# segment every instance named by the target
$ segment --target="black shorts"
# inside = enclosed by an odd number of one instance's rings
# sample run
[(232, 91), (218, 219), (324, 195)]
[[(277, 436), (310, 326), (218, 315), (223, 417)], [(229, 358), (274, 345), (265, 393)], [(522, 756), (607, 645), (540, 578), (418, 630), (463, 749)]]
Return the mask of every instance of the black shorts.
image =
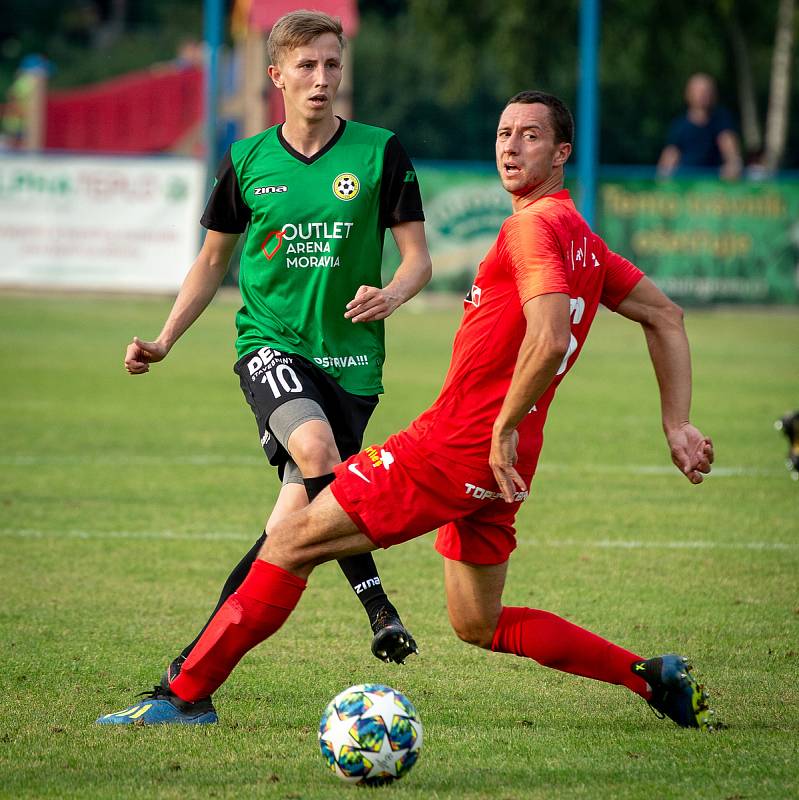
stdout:
[(301, 398), (313, 400), (321, 407), (331, 427), (340, 456), (345, 459), (361, 450), (364, 432), (371, 416), (378, 403), (378, 395), (362, 396), (348, 393), (329, 375), (301, 356), (275, 351), (268, 347), (263, 347), (244, 356), (235, 363), (234, 370), (239, 377), (242, 390), (256, 418), (261, 443), (270, 463), (277, 467), (281, 479), (286, 463), (291, 459), (288, 453), (269, 428), (269, 419), (275, 410), (288, 401)]

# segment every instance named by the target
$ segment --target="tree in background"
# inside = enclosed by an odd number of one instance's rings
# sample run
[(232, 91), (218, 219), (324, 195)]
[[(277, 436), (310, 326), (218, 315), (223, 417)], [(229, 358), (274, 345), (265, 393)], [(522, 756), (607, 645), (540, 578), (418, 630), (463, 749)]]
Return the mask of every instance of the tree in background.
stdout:
[(188, 38), (202, 39), (202, 2), (195, 0), (79, 0), (70, 3), (59, 0), (3, 0), (3, 13), (0, 17), (0, 97), (4, 94), (20, 61), (26, 54), (41, 53), (55, 66), (49, 84), (55, 88), (69, 88), (99, 81), (174, 58), (181, 43)]
[[(671, 0), (666, 14), (661, 4), (650, 0), (617, 0), (603, 4), (600, 81), (601, 101), (601, 159), (603, 163), (655, 163), (670, 120), (682, 106), (682, 92), (687, 76), (700, 70), (715, 75), (723, 102), (740, 113), (744, 140), (750, 153), (762, 148), (756, 108), (768, 102), (769, 164), (798, 165), (799, 125), (789, 125), (790, 98), (797, 88), (791, 86), (793, 33), (795, 28), (794, 0), (716, 0), (707, 4), (689, 0)], [(474, 0), (408, 0), (408, 17), (417, 31), (429, 37), (429, 57), (438, 64), (437, 102), (458, 118), (460, 105), (474, 92), (482, 92), (498, 103), (521, 87), (536, 86), (555, 93), (572, 103), (577, 89), (577, 28), (578, 0), (507, 0), (499, 15), (493, 6)], [(461, 127), (469, 126), (469, 120), (461, 116)]]
[[(768, 11), (762, 7), (736, 0), (718, 0), (717, 6), (725, 27), (734, 61), (741, 119), (741, 130), (746, 152), (753, 158), (758, 158), (769, 172), (776, 170), (784, 159), (787, 143), (791, 97), (792, 73), (795, 68), (793, 53), (796, 23), (794, 0), (777, 0)], [(761, 75), (765, 74), (768, 59), (771, 65), (764, 136), (758, 112), (758, 99), (756, 67)], [(766, 45), (770, 28), (774, 30), (773, 45), (769, 50)], [(753, 44), (756, 51), (756, 62), (750, 55)]]
[[(577, 87), (577, 41), (579, 0), (506, 0), (501, 9), (479, 0), (359, 0), (363, 25), (349, 52), (355, 63), (354, 99), (358, 118), (396, 130), (416, 158), (490, 160), (496, 115), (503, 101), (521, 88), (538, 87), (562, 96), (573, 108)], [(798, 87), (791, 77), (797, 68), (792, 48), (796, 25), (795, 0), (671, 0), (667, 8), (654, 0), (608, 0), (603, 3), (600, 84), (600, 160), (607, 164), (655, 164), (670, 120), (682, 107), (682, 92), (687, 76), (701, 70), (716, 76), (722, 103), (738, 113), (745, 150), (764, 159), (766, 166), (799, 167)], [(40, 51), (56, 64), (51, 84), (58, 89), (93, 82), (173, 58), (182, 40), (202, 37), (202, 3), (197, 0), (7, 0), (0, 21), (0, 96), (6, 90), (23, 55)]]
[(794, 64), (792, 57), (796, 23), (794, 0), (779, 0), (771, 76), (768, 110), (766, 120), (765, 149), (765, 165), (768, 170), (776, 170), (782, 162), (786, 147), (788, 127), (791, 80), (791, 75)]

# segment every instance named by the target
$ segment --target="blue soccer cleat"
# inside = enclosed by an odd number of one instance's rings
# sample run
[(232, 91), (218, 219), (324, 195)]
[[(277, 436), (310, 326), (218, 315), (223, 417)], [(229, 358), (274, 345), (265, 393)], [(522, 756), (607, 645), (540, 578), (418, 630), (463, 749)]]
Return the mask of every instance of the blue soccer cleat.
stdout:
[(652, 689), (652, 696), (647, 702), (661, 718), (667, 716), (681, 727), (698, 728), (705, 731), (712, 731), (720, 726), (714, 719), (714, 712), (708, 706), (709, 697), (703, 688), (690, 673), (691, 668), (686, 658), (675, 654), (670, 654), (659, 657), (634, 662), (631, 667), (633, 673), (643, 678)]
[(182, 700), (161, 685), (157, 685), (151, 690), (140, 695), (143, 699), (122, 711), (104, 715), (96, 720), (96, 724), (107, 725), (132, 725), (186, 724), (193, 725), (217, 723), (218, 719), (214, 706), (209, 698), (190, 703)]

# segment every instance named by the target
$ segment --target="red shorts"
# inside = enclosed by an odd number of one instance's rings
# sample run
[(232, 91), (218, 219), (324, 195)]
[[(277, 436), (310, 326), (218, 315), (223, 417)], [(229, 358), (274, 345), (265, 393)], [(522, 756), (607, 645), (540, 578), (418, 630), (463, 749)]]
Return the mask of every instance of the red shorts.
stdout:
[[(521, 502), (528, 496), (527, 492), (517, 494), (517, 501), (509, 504), (502, 499), (490, 468), (462, 465), (440, 457), (433, 443), (413, 440), (404, 432), (389, 438), (384, 444), (370, 447), (337, 466), (331, 489), (336, 499), (360, 530), (378, 546), (384, 548), (410, 540), (439, 527), (435, 548), (443, 555), (453, 560), (486, 565), (504, 563), (516, 546), (514, 519)], [(531, 468), (523, 477), (528, 487), (533, 473)]]

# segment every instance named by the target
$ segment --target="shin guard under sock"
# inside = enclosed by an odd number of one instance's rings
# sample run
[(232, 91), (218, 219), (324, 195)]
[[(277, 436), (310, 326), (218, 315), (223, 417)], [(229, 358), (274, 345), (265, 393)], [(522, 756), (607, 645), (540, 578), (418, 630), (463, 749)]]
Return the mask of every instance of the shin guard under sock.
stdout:
[(186, 659), (213, 618), (227, 599), (237, 590), (249, 572), (266, 540), (265, 530), (253, 546), (230, 573), (222, 589), (216, 606), (208, 620), (193, 641), (185, 647), (178, 658), (182, 661)]
[(649, 687), (643, 679), (631, 672), (631, 663), (640, 660), (639, 656), (604, 639), (595, 634), (549, 612), (520, 607), (503, 607), (492, 643), (492, 651), (510, 653), (531, 658), (545, 666), (566, 672), (606, 682), (625, 686), (646, 699), (650, 696)]
[(170, 690), (184, 701), (193, 702), (211, 695), (225, 680), (244, 654), (278, 630), (296, 606), (306, 585), (306, 581), (268, 562), (256, 560), (241, 586), (225, 602), (211, 620), (183, 665), (179, 675), (170, 683)]

